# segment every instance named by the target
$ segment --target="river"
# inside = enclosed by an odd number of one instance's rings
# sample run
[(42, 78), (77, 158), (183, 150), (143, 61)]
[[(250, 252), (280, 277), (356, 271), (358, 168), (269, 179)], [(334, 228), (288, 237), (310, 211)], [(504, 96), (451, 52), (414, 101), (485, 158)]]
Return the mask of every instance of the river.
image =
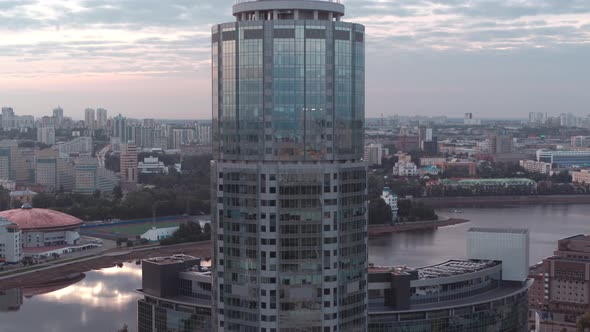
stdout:
[[(470, 227), (496, 227), (529, 228), (531, 240), (530, 263), (535, 263), (552, 254), (558, 239), (581, 233), (590, 233), (590, 205), (541, 205), (531, 206), (496, 208), (462, 209), (463, 213), (457, 214), (450, 210), (439, 210), (441, 216), (452, 216), (472, 220), (468, 223), (433, 230), (388, 234), (369, 240), (369, 261), (379, 265), (406, 265), (416, 267), (438, 263), (448, 259), (465, 257), (465, 234)], [(137, 295), (132, 290), (141, 286), (141, 267), (133, 263), (128, 263), (123, 266), (88, 272), (81, 281), (56, 291), (23, 299), (21, 304), (7, 311), (6, 301), (14, 301), (15, 294), (0, 294), (0, 331), (7, 332), (39, 331), (60, 332), (84, 331), (89, 332), (115, 332), (125, 324), (129, 324), (129, 331), (136, 331)], [(23, 297), (32, 291), (24, 289)]]

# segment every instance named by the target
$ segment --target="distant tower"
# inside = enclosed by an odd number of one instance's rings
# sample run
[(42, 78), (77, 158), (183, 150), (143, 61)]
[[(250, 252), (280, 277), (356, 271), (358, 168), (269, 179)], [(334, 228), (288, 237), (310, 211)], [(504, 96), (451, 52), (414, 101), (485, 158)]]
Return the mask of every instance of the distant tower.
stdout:
[(138, 149), (136, 145), (132, 140), (121, 146), (120, 164), (121, 178), (121, 188), (124, 194), (130, 192), (137, 190), (138, 174)]
[(107, 126), (107, 110), (102, 108), (98, 108), (97, 111), (96, 116), (97, 114), (96, 121), (96, 127), (99, 129), (105, 129)]
[(53, 116), (55, 119), (55, 123), (58, 127), (59, 126), (63, 123), (64, 116), (64, 112), (62, 108), (60, 107), (56, 107), (58, 108), (53, 109)]
[(88, 109), (85, 109), (85, 124), (88, 129), (95, 129), (95, 122), (96, 124), (95, 115), (95, 110), (90, 108), (86, 108)]
[(365, 332), (367, 328), (367, 168), (364, 160), (365, 92), (364, 88), (365, 38), (363, 25), (340, 22), (346, 8), (336, 1), (279, 0), (250, 1), (236, 1), (232, 11), (237, 21), (212, 26), (213, 101), (213, 142), (212, 183), (214, 259), (214, 322), (216, 331), (314, 331)]

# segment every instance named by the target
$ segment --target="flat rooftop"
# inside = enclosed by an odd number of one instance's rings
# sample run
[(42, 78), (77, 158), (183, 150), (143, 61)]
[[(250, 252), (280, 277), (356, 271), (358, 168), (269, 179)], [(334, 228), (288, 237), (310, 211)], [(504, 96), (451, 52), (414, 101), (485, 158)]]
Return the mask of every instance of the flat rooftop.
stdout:
[(173, 264), (181, 263), (193, 260), (198, 260), (199, 258), (193, 256), (181, 254), (176, 254), (178, 255), (174, 255), (166, 257), (159, 257), (144, 259), (145, 262), (147, 262), (160, 265)]
[(444, 277), (448, 277), (477, 272), (499, 265), (500, 263), (496, 261), (489, 261), (485, 260), (481, 261), (473, 260), (449, 260), (449, 261), (436, 265), (415, 269), (418, 271), (419, 279), (434, 279)]
[(529, 279), (522, 283), (514, 282), (503, 284), (499, 287), (484, 293), (448, 301), (424, 304), (414, 304), (407, 310), (394, 310), (390, 307), (384, 306), (381, 304), (369, 301), (369, 315), (374, 314), (408, 313), (406, 312), (420, 311), (441, 310), (470, 305), (475, 305), (483, 303), (487, 303), (515, 295), (526, 290), (531, 287), (533, 283), (533, 279)]
[(499, 233), (518, 234), (526, 234), (528, 233), (528, 229), (508, 228), (471, 228), (467, 231), (469, 232), (473, 232), (490, 233)]
[(436, 265), (417, 268), (412, 268), (405, 266), (393, 266), (389, 267), (383, 266), (373, 266), (369, 267), (369, 273), (383, 273), (389, 272), (399, 274), (415, 271), (418, 273), (418, 280), (433, 279), (454, 276), (471, 273), (484, 270), (501, 264), (501, 262), (485, 260), (450, 260)]

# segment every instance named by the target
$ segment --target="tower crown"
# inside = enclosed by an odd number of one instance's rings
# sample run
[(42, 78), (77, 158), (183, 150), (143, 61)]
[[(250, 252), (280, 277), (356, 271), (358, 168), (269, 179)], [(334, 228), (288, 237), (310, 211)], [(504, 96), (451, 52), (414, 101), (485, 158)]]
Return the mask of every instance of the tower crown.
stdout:
[(344, 5), (340, 3), (340, 0), (236, 0), (233, 9), (233, 14), (238, 21), (284, 20), (331, 20), (339, 21), (341, 17), (345, 15), (345, 9)]

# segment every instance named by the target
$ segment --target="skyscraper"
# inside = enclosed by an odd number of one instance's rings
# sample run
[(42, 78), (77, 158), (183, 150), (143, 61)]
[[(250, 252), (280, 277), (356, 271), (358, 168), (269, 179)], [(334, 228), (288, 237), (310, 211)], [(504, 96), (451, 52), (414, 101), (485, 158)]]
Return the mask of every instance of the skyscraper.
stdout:
[(88, 109), (85, 109), (85, 124), (88, 129), (94, 129), (95, 127), (95, 110), (90, 108), (86, 108)]
[(132, 141), (130, 141), (125, 144), (121, 146), (120, 164), (121, 178), (121, 188), (124, 193), (131, 192), (137, 190), (138, 174), (138, 150), (137, 145)]
[(335, 1), (267, 0), (263, 1), (239, 1), (232, 9), (237, 21), (212, 26), (213, 99), (213, 160), (212, 164), (215, 273), (214, 284), (214, 326), (219, 331), (367, 331), (367, 247), (366, 164), (362, 161), (364, 149), (364, 29), (362, 25), (340, 22), (346, 8)]
[(98, 129), (102, 129), (106, 128), (107, 124), (107, 110), (102, 108), (98, 108), (96, 111), (96, 126)]

